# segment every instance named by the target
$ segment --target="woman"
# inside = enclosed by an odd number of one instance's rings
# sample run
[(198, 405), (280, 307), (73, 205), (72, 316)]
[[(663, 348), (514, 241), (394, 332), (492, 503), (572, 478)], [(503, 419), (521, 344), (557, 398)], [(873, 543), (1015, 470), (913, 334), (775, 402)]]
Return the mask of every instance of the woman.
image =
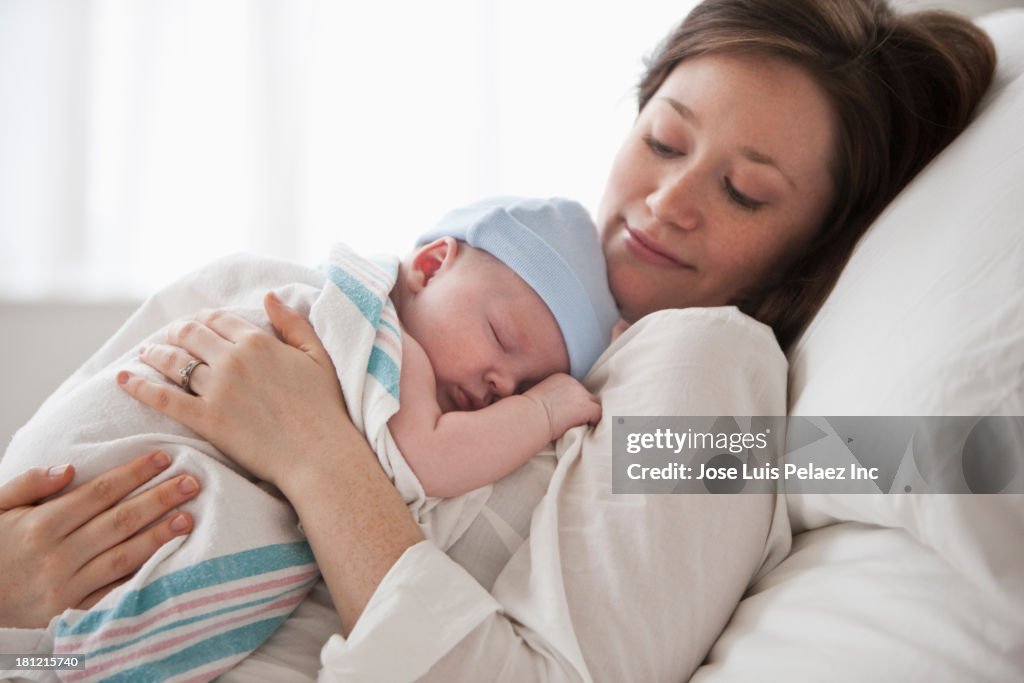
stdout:
[[(611, 496), (610, 417), (619, 414), (777, 414), (785, 410), (785, 366), (774, 340), (758, 323), (723, 306), (731, 304), (769, 326), (785, 349), (819, 307), (860, 235), (897, 192), (962, 129), (992, 77), (995, 54), (986, 36), (966, 22), (936, 12), (896, 17), (880, 2), (709, 0), (695, 10), (658, 50), (640, 84), (638, 117), (615, 160), (598, 216), (613, 291), (626, 323), (640, 322), (622, 336), (607, 356), (646, 359), (623, 377), (599, 366), (591, 380), (601, 392), (606, 417), (596, 431), (560, 441), (558, 461), (524, 542), (487, 593), (473, 577), (426, 542), (349, 420), (326, 355), (304, 320), (269, 297), (266, 309), (287, 344), (226, 315), (202, 314), (166, 346), (147, 351), (145, 360), (171, 378), (193, 358), (205, 362), (191, 375), (195, 397), (125, 375), (118, 379), (131, 395), (190, 426), (246, 467), (276, 485), (297, 508), (348, 638), (332, 638), (322, 653), (326, 673), (354, 676), (458, 678), (660, 680), (684, 679), (699, 664), (755, 573), (770, 568), (788, 548), (788, 529), (776, 501), (763, 497)], [(128, 500), (122, 499), (157, 472), (159, 459), (147, 458), (107, 474), (75, 492), (32, 506), (70, 481), (70, 471), (30, 472), (0, 490), (0, 537), (10, 552), (1, 562), (0, 625), (38, 627), (67, 605), (89, 604), (174, 534), (187, 533), (191, 520), (181, 514), (139, 531), (192, 495), (168, 484)], [(409, 643), (396, 663), (394, 643)]]

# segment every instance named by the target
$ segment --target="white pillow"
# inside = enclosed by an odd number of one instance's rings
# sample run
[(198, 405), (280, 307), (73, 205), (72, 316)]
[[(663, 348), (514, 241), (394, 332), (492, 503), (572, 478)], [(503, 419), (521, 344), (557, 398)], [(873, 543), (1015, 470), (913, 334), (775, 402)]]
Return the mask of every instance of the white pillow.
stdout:
[[(834, 291), (791, 353), (790, 413), (806, 415), (1024, 415), (1024, 118), (1024, 10), (1008, 10), (980, 20), (998, 48), (997, 75), (972, 124), (906, 188), (860, 242)], [(854, 520), (907, 529), (915, 538), (939, 551), (950, 563), (984, 583), (1011, 590), (1024, 605), (1024, 503), (1018, 495), (990, 496), (794, 496), (789, 500), (794, 529), (812, 528), (836, 520)]]
[[(999, 60), (996, 78), (973, 123), (908, 186), (865, 235), (824, 306), (794, 348), (790, 360), (790, 413), (801, 415), (1024, 415), (1024, 132), (1024, 10), (1008, 10), (979, 21), (995, 41)], [(887, 495), (789, 496), (790, 516), (795, 532), (846, 519), (903, 529), (975, 580), (1005, 592), (1024, 605), (1024, 496), (1012, 495)]]
[(1008, 10), (979, 21), (996, 42), (999, 61), (996, 78), (973, 123), (906, 188), (861, 240), (831, 295), (790, 353), (790, 413), (806, 415), (1024, 415), (1024, 10)]
[(789, 683), (860, 683), (868, 681), (993, 682), (1021, 680), (1020, 617), (1011, 606), (995, 602), (927, 548), (911, 540), (904, 531), (844, 522), (796, 536), (790, 556), (752, 587), (691, 683), (782, 681)]

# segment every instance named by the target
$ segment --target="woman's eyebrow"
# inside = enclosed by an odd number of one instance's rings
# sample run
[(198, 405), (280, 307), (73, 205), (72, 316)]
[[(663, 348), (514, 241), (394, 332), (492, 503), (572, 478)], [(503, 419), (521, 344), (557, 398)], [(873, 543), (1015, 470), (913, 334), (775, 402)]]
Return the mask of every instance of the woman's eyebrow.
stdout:
[(657, 98), (663, 100), (668, 104), (684, 119), (690, 122), (695, 126), (699, 126), (699, 120), (695, 113), (688, 107), (679, 101), (667, 96), (661, 96)]

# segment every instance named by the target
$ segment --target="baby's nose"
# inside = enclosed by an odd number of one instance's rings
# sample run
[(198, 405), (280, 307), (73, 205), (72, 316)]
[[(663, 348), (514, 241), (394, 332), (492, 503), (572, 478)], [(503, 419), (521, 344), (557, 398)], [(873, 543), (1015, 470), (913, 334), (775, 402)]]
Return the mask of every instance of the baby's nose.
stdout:
[(497, 370), (490, 373), (487, 379), (487, 384), (489, 388), (489, 392), (494, 395), (489, 402), (515, 394), (516, 381), (511, 373)]

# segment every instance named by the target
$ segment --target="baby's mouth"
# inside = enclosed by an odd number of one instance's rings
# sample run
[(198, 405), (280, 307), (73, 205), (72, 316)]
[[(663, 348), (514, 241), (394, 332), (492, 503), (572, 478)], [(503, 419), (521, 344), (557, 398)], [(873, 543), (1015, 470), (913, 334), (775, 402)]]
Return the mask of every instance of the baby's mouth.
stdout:
[(472, 399), (460, 386), (454, 385), (450, 392), (450, 398), (459, 411), (470, 411), (474, 409)]

